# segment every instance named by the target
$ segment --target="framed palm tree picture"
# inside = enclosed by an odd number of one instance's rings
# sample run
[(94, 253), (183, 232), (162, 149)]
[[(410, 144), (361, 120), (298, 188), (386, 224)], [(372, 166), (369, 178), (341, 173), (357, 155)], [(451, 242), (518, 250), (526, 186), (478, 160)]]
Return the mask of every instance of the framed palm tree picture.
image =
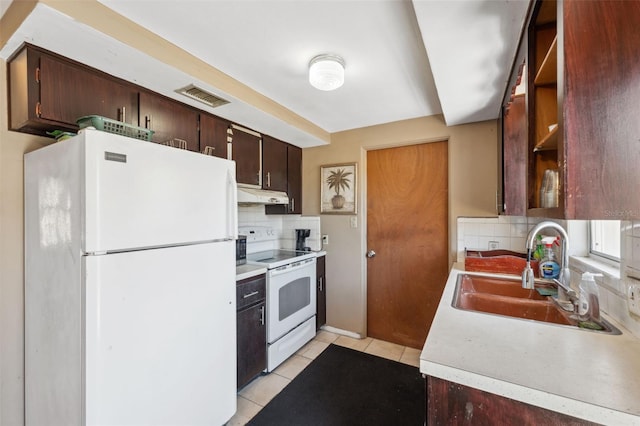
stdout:
[(357, 214), (357, 199), (356, 195), (357, 183), (357, 163), (346, 163), (342, 164), (325, 165), (321, 166), (321, 213), (326, 214)]

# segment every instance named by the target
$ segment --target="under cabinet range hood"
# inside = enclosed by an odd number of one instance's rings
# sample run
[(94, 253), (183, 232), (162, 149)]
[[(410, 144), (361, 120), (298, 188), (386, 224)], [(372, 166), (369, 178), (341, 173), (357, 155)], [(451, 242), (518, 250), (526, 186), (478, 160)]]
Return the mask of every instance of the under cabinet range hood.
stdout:
[(289, 203), (288, 195), (284, 192), (258, 189), (238, 186), (237, 191), (237, 200), (238, 204), (249, 205), (262, 204), (262, 205), (285, 204)]

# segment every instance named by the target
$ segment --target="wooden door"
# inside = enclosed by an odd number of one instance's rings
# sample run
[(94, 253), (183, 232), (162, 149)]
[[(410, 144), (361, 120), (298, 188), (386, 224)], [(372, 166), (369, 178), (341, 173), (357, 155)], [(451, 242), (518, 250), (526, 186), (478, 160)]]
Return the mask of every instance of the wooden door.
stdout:
[(367, 155), (367, 249), (375, 251), (375, 256), (367, 259), (367, 334), (371, 337), (415, 348), (422, 348), (448, 276), (448, 166), (447, 142), (435, 142), (403, 147), (369, 151)]

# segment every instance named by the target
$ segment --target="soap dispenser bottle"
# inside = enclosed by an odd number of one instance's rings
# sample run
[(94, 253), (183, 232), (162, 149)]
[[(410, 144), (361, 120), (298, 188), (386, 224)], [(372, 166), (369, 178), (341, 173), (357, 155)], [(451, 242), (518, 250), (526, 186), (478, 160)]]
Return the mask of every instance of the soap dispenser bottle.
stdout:
[(560, 266), (557, 262), (555, 258), (555, 254), (552, 247), (554, 242), (556, 241), (556, 237), (545, 237), (541, 239), (544, 246), (544, 253), (541, 260), (539, 265), (540, 273), (540, 278), (551, 279), (558, 278), (560, 274)]
[(578, 315), (581, 320), (589, 320), (600, 321), (599, 300), (599, 293), (597, 285), (594, 280), (594, 276), (602, 276), (602, 274), (598, 274), (587, 272), (583, 272), (579, 287)]

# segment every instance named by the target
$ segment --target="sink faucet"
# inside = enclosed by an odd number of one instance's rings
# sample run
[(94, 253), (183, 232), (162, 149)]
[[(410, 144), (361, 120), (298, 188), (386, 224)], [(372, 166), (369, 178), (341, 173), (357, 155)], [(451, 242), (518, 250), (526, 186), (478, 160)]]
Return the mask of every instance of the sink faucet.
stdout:
[(558, 278), (553, 280), (558, 286), (558, 296), (556, 300), (561, 307), (568, 311), (574, 311), (577, 298), (576, 293), (570, 286), (570, 277), (568, 247), (569, 243), (568, 235), (564, 229), (557, 223), (550, 221), (545, 221), (536, 225), (529, 233), (526, 241), (527, 261), (522, 274), (522, 287), (528, 289), (534, 289), (534, 273), (530, 263), (535, 247), (536, 237), (541, 230), (547, 228), (555, 229), (562, 237), (563, 241), (562, 248), (562, 262), (560, 274)]

